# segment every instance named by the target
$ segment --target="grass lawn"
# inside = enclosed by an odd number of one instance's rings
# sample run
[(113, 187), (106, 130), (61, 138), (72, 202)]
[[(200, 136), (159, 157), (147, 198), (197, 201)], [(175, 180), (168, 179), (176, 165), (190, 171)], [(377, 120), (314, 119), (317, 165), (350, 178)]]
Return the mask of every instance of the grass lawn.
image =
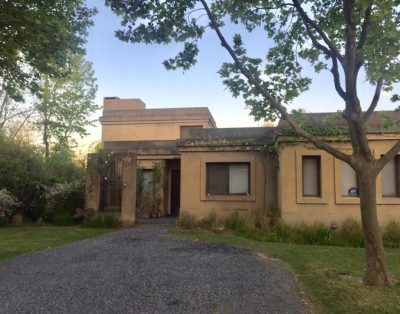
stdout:
[(93, 229), (74, 227), (16, 227), (14, 228), (0, 228), (0, 261), (5, 260), (24, 253), (44, 250), (88, 238), (96, 237), (96, 236), (110, 232), (110, 229)]
[[(172, 234), (208, 242), (217, 242), (257, 251), (284, 261), (297, 274), (301, 286), (308, 298), (315, 306), (318, 312), (325, 313), (400, 313), (400, 284), (393, 288), (382, 288), (363, 285), (356, 279), (364, 273), (364, 250), (359, 248), (324, 246), (315, 246), (260, 242), (233, 235), (217, 235), (213, 233), (204, 231), (173, 231)], [(390, 271), (395, 277), (400, 278), (400, 249), (385, 249)], [(337, 273), (348, 273), (357, 277), (351, 279), (347, 275), (345, 279)]]

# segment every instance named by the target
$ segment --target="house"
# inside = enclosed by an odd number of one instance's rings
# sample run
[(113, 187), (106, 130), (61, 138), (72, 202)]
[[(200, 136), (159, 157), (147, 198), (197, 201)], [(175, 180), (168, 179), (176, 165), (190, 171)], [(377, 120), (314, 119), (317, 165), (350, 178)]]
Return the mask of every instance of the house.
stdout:
[[(103, 114), (100, 120), (102, 127), (102, 141), (104, 152), (109, 158), (106, 174), (96, 171), (97, 167), (88, 165), (87, 206), (96, 210), (121, 212), (121, 216), (133, 220), (137, 217), (153, 217), (178, 216), (182, 212), (188, 212), (200, 219), (215, 211), (222, 219), (235, 212), (243, 214), (251, 210), (279, 208), (283, 219), (290, 222), (308, 222), (321, 221), (327, 224), (338, 223), (349, 217), (359, 218), (359, 199), (357, 195), (357, 179), (352, 168), (325, 152), (315, 149), (311, 144), (292, 135), (286, 123), (282, 120), (277, 127), (241, 128), (218, 128), (208, 108), (186, 108), (148, 109), (140, 99), (121, 99), (107, 96), (104, 100)], [(383, 224), (392, 219), (400, 220), (400, 158), (398, 156), (385, 167), (377, 180), (377, 195), (379, 220)], [(388, 112), (384, 114), (375, 113), (370, 119), (368, 136), (376, 158), (386, 152), (400, 137), (399, 127), (400, 113)], [(323, 131), (328, 141), (343, 151), (351, 152), (350, 146), (346, 140), (344, 120), (336, 114), (320, 113), (316, 114), (305, 114), (304, 126)]]

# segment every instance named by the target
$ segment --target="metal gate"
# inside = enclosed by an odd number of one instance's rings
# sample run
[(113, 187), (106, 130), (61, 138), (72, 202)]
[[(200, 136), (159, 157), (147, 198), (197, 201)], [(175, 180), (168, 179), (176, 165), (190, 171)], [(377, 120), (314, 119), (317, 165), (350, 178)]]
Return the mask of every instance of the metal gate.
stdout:
[(108, 162), (108, 164), (103, 171), (101, 179), (100, 196), (100, 211), (105, 212), (121, 213), (122, 183), (123, 161), (119, 159), (111, 158)]

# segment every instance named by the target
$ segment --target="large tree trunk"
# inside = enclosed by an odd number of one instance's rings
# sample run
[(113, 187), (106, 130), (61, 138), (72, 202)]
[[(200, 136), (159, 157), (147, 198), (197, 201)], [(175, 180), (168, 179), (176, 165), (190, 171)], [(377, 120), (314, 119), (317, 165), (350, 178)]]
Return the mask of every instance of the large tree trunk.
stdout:
[(361, 214), (364, 236), (366, 259), (366, 271), (363, 279), (365, 283), (380, 286), (387, 286), (393, 284), (393, 280), (389, 274), (385, 257), (381, 231), (378, 223), (376, 197), (376, 174), (375, 165), (366, 162), (361, 167), (358, 172), (360, 200)]

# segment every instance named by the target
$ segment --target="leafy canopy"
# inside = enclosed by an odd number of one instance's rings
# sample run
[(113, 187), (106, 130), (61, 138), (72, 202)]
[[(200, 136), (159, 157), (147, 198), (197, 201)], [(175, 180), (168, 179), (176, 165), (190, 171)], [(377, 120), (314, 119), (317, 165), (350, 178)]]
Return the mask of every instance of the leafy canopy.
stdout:
[(41, 133), (45, 127), (47, 140), (54, 139), (60, 144), (70, 145), (73, 135), (78, 135), (82, 137), (87, 135), (86, 128), (89, 125), (93, 125), (94, 121), (89, 116), (100, 108), (95, 102), (95, 98), (97, 90), (96, 80), (91, 63), (85, 60), (82, 55), (71, 57), (72, 62), (69, 74), (64, 77), (55, 78), (45, 77), (38, 92), (39, 97), (35, 103), (35, 107), (37, 115), (36, 124)]
[[(343, 1), (311, 0), (296, 1), (268, 0), (216, 0), (212, 1), (186, 0), (169, 1), (149, 0), (142, 1), (120, 0), (106, 0), (106, 4), (118, 15), (122, 17), (121, 29), (116, 32), (117, 37), (124, 41), (136, 43), (141, 42), (147, 43), (166, 44), (174, 41), (183, 43), (183, 50), (176, 56), (164, 62), (166, 69), (188, 69), (195, 64), (199, 52), (198, 43), (208, 29), (215, 29), (204, 9), (204, 3), (208, 4), (216, 24), (222, 30), (226, 23), (242, 23), (244, 31), (252, 32), (256, 29), (264, 29), (266, 37), (262, 40), (272, 39), (275, 45), (267, 51), (266, 57), (249, 57), (239, 34), (235, 34), (230, 45), (240, 61), (250, 73), (271, 96), (281, 105), (286, 105), (310, 86), (311, 78), (304, 75), (303, 67), (310, 63), (316, 73), (326, 70), (331, 71), (334, 75), (336, 91), (345, 99), (346, 96), (341, 85), (346, 85), (342, 76), (345, 67), (349, 66), (342, 57), (348, 44)], [(352, 18), (355, 24), (355, 47), (356, 76), (363, 67), (368, 82), (391, 91), (400, 80), (400, 0), (382, 0), (378, 1), (356, 0), (350, 2), (354, 7)], [(224, 83), (235, 97), (242, 96), (256, 119), (274, 119), (276, 115), (276, 106), (271, 106), (271, 101), (261, 96), (259, 90), (249, 83), (235, 63), (224, 63), (219, 71)], [(399, 96), (395, 92), (392, 100), (398, 100)]]
[(0, 79), (4, 82), (12, 82), (5, 87), (12, 97), (21, 98), (20, 90), (28, 87), (34, 90), (38, 89), (38, 74), (42, 73), (52, 76), (61, 76), (59, 70), (70, 64), (72, 55), (84, 52), (82, 46), (85, 42), (88, 27), (93, 24), (91, 18), (97, 11), (93, 8), (86, 7), (84, 0), (2, 0), (0, 4)]

